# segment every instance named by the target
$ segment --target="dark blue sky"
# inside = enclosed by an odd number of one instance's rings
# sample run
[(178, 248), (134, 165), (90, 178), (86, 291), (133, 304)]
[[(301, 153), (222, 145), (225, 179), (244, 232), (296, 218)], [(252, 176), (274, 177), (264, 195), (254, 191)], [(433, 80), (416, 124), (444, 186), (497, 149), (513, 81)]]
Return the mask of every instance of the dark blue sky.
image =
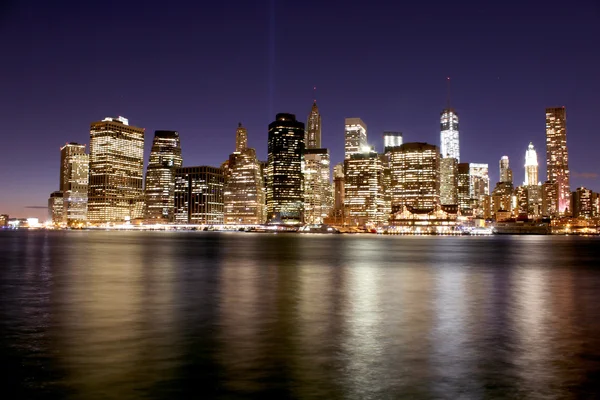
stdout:
[(0, 106), (3, 151), (0, 160), (0, 212), (18, 216), (46, 216), (45, 211), (23, 207), (45, 205), (50, 192), (58, 189), (59, 147), (70, 141), (88, 143), (90, 122), (109, 116), (124, 115), (132, 124), (146, 128), (146, 163), (154, 130), (164, 129), (180, 131), (185, 165), (220, 165), (234, 148), (235, 128), (240, 120), (249, 130), (249, 143), (266, 159), (267, 127), (277, 112), (291, 112), (304, 122), (311, 108), (313, 86), (317, 85), (317, 99), (323, 118), (323, 146), (330, 149), (334, 163), (343, 159), (343, 126), (345, 117), (361, 117), (368, 126), (369, 141), (381, 151), (383, 130), (402, 130), (406, 141), (424, 141), (439, 145), (439, 113), (446, 103), (446, 76), (452, 77), (452, 103), (460, 117), (461, 161), (490, 163), (492, 186), (498, 178), (498, 158), (509, 155), (517, 184), (522, 182), (525, 150), (531, 140), (538, 151), (541, 179), (545, 179), (545, 106), (566, 106), (572, 187), (585, 186), (600, 191), (597, 151), (600, 145), (598, 131), (600, 80), (600, 4), (597, 0), (473, 2), (314, 1), (234, 0), (225, 2), (9, 1), (0, 5), (0, 46), (2, 50)]

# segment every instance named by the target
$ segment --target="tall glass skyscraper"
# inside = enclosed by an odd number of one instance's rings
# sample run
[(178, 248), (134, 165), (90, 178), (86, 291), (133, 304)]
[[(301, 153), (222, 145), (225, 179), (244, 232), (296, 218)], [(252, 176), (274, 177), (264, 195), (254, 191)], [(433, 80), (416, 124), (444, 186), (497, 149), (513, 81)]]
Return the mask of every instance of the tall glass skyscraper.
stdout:
[(162, 223), (173, 222), (174, 218), (174, 205), (175, 169), (182, 167), (182, 160), (180, 140), (178, 132), (160, 130), (155, 132), (152, 148), (150, 154), (148, 167), (146, 172), (145, 189), (145, 195), (146, 209), (145, 218), (151, 223)]
[(175, 222), (180, 223), (215, 225), (219, 225), (224, 223), (224, 205), (223, 200), (224, 178), (223, 169), (210, 166), (197, 166), (195, 167), (187, 167), (177, 168), (175, 172), (175, 197), (174, 201), (175, 207)]
[(362, 153), (355, 153), (351, 154), (350, 158), (344, 161), (344, 191), (345, 223), (354, 226), (380, 225), (386, 222), (384, 194), (384, 167), (380, 157), (375, 151), (366, 151)]
[(456, 158), (458, 163), (460, 163), (459, 129), (459, 121), (457, 113), (452, 108), (447, 108), (442, 111), (441, 116), (441, 138), (440, 153), (443, 158)]
[(304, 123), (297, 121), (295, 115), (284, 113), (276, 114), (276, 120), (269, 125), (268, 144), (268, 156), (266, 174), (266, 186), (267, 190), (266, 197), (268, 220), (278, 215), (284, 223), (303, 223), (303, 211), (304, 205), (302, 159), (305, 147), (305, 128)]
[(129, 125), (128, 119), (121, 117), (114, 118), (108, 117), (103, 120), (91, 123), (90, 134), (90, 154), (88, 200), (88, 221), (92, 223), (105, 223), (120, 222), (142, 217), (144, 207), (143, 174), (144, 135), (145, 129)]
[(85, 145), (74, 143), (68, 143), (61, 148), (61, 174), (60, 190), (63, 194), (62, 222), (70, 226), (84, 223), (87, 219), (88, 188), (89, 178), (89, 156), (85, 152)]
[(362, 154), (367, 144), (367, 125), (359, 118), (345, 118), (345, 159), (349, 159), (352, 154)]
[(556, 182), (558, 189), (557, 191), (558, 197), (557, 201), (559, 214), (563, 215), (570, 207), (571, 192), (569, 179), (570, 175), (568, 161), (566, 121), (566, 111), (565, 107), (558, 107), (554, 108), (546, 108), (546, 146), (547, 176), (549, 182)]

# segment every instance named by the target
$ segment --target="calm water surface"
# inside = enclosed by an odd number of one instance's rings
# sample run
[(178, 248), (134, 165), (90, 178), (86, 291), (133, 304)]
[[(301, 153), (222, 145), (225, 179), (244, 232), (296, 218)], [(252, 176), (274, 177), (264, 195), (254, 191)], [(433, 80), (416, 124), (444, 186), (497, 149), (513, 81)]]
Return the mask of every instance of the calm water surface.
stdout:
[(129, 399), (217, 398), (440, 399), (600, 399), (600, 239), (581, 237), (404, 237), (186, 232), (0, 232), (0, 377), (4, 394), (11, 393), (10, 398)]

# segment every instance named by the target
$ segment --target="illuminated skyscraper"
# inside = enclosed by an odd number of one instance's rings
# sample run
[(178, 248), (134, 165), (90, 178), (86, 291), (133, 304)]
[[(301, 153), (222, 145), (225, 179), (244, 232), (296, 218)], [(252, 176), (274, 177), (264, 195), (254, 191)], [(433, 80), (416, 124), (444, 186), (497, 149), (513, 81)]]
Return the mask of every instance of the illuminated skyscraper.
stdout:
[(236, 152), (242, 153), (240, 152), (242, 152), (248, 148), (247, 143), (247, 128), (243, 127), (241, 123), (239, 123), (236, 132)]
[(401, 132), (384, 131), (383, 135), (384, 141), (384, 153), (387, 154), (395, 148), (400, 147), (403, 143), (403, 136)]
[(224, 223), (224, 205), (223, 201), (224, 177), (222, 169), (210, 166), (198, 166), (196, 167), (187, 167), (177, 168), (175, 172), (175, 186), (174, 213), (176, 223), (182, 223), (216, 225)]
[(500, 174), (500, 181), (498, 182), (504, 183), (508, 183), (513, 184), (513, 176), (512, 171), (509, 166), (509, 160), (508, 156), (503, 156), (500, 160), (499, 164)]
[(460, 212), (464, 215), (472, 215), (472, 208), (470, 190), (470, 163), (460, 163), (457, 165), (458, 183), (458, 188), (457, 192), (458, 202)]
[(349, 158), (344, 161), (344, 192), (345, 220), (347, 224), (354, 226), (379, 225), (385, 223), (384, 182), (383, 166), (379, 155), (373, 151), (367, 151), (363, 153), (352, 153)]
[(440, 204), (440, 156), (438, 147), (430, 144), (414, 142), (416, 143), (405, 143), (398, 148), (389, 153), (391, 174), (392, 212), (401, 211), (405, 205), (409, 209), (432, 209)]
[(63, 223), (63, 206), (64, 202), (63, 201), (63, 191), (56, 191), (52, 192), (48, 200), (48, 220), (57, 225)]
[(343, 220), (344, 214), (345, 189), (344, 186), (344, 163), (340, 163), (334, 166), (334, 212), (333, 214), (337, 221)]
[(60, 189), (63, 194), (63, 208), (62, 206), (63, 223), (70, 226), (77, 224), (84, 223), (87, 219), (88, 186), (89, 174), (89, 156), (85, 152), (85, 145), (74, 143), (68, 143), (61, 148), (61, 184)]
[(443, 205), (454, 205), (458, 204), (458, 164), (456, 158), (442, 158), (440, 161), (440, 203)]
[(443, 158), (456, 158), (460, 164), (459, 128), (459, 121), (457, 113), (451, 108), (447, 108), (441, 112), (441, 140), (440, 153)]
[(488, 164), (470, 163), (469, 166), (469, 187), (471, 204), (475, 217), (483, 217), (483, 202), (485, 197), (489, 196), (490, 192), (489, 173)]
[(581, 187), (576, 189), (572, 194), (573, 203), (572, 207), (573, 213), (573, 217), (582, 218), (591, 218), (597, 216), (595, 212), (594, 201), (594, 194), (592, 190)]
[(525, 176), (524, 185), (527, 186), (538, 185), (538, 167), (537, 154), (531, 141), (526, 152), (525, 161)]
[(182, 161), (180, 139), (178, 132), (174, 131), (166, 131), (160, 130), (155, 132), (153, 143), (149, 158), (149, 162), (146, 173), (145, 188), (145, 200), (146, 210), (145, 217), (149, 222), (156, 223), (165, 223), (174, 221), (174, 205), (175, 169), (182, 167)]
[(568, 153), (566, 141), (566, 110), (563, 106), (556, 108), (546, 108), (546, 146), (547, 154), (546, 156), (548, 181), (553, 181), (557, 183), (558, 187), (558, 212), (562, 215), (569, 209), (571, 196), (569, 178)]
[(144, 128), (130, 126), (127, 119), (122, 117), (114, 118), (108, 117), (101, 121), (93, 122), (90, 129), (90, 155), (88, 201), (88, 221), (92, 223), (122, 222), (131, 219), (143, 217), (144, 204), (143, 181)]
[(305, 132), (304, 123), (297, 121), (294, 114), (281, 113), (276, 115), (276, 120), (269, 125), (268, 146), (268, 155), (266, 175), (267, 190), (266, 197), (268, 219), (272, 219), (277, 213), (285, 223), (303, 223), (303, 208), (304, 204), (303, 193), (303, 182), (302, 159), (305, 146), (304, 141)]
[(247, 147), (247, 131), (239, 124), (236, 134), (236, 151), (230, 155), (227, 163), (227, 172), (225, 178), (224, 201), (225, 224), (261, 224), (265, 222), (266, 218), (265, 193), (261, 163), (257, 158), (255, 149)]
[(367, 125), (359, 118), (345, 118), (345, 159), (349, 159), (352, 154), (361, 153), (361, 155), (367, 144)]
[(321, 148), (321, 117), (315, 100), (312, 106), (312, 108), (307, 120), (306, 133), (305, 139), (306, 149), (314, 149)]
[(542, 215), (549, 217), (554, 217), (558, 216), (558, 186), (556, 182), (552, 181), (546, 181), (542, 186)]

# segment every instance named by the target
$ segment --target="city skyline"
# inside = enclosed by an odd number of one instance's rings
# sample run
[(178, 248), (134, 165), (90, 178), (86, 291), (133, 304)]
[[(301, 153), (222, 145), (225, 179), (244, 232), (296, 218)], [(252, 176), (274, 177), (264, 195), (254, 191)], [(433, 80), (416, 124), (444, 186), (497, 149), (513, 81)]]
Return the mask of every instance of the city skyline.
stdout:
[[(399, 6), (361, 6), (350, 4), (343, 9), (324, 4), (311, 29), (303, 28), (308, 11), (285, 3), (253, 5), (238, 2), (233, 8), (215, 4), (202, 9), (203, 16), (219, 20), (228, 10), (226, 26), (192, 24), (193, 10), (182, 7), (171, 10), (180, 27), (156, 36), (152, 28), (162, 17), (159, 7), (149, 6), (141, 15), (129, 4), (119, 9), (89, 4), (62, 11), (45, 4), (35, 8), (14, 4), (3, 21), (1, 41), (13, 57), (13, 63), (1, 66), (3, 74), (10, 77), (2, 94), (4, 131), (10, 133), (6, 147), (18, 151), (6, 151), (0, 162), (1, 212), (17, 217), (46, 216), (46, 209), (29, 209), (25, 206), (44, 207), (55, 185), (59, 148), (68, 142), (88, 144), (90, 122), (120, 114), (148, 132), (174, 130), (180, 132), (185, 165), (220, 165), (227, 157), (234, 140), (231, 134), (240, 120), (249, 131), (249, 147), (255, 147), (260, 160), (266, 160), (268, 124), (276, 113), (293, 113), (303, 120), (310, 110), (314, 85), (322, 119), (322, 147), (330, 150), (332, 166), (343, 160), (344, 118), (360, 117), (369, 128), (368, 143), (383, 151), (383, 131), (403, 131), (404, 142), (425, 142), (439, 146), (439, 115), (446, 105), (446, 77), (452, 77), (452, 106), (460, 116), (460, 161), (496, 165), (502, 155), (510, 156), (515, 176), (521, 181), (523, 149), (532, 141), (541, 160), (545, 150), (545, 108), (566, 106), (571, 190), (582, 186), (599, 191), (598, 169), (593, 152), (599, 141), (591, 134), (595, 121), (595, 94), (600, 88), (595, 71), (600, 67), (600, 56), (588, 50), (596, 47), (600, 28), (592, 23), (599, 10), (592, 1), (573, 7), (542, 7), (542, 3), (519, 7), (520, 16), (511, 15), (511, 3), (498, 8), (485, 5), (477, 12), (458, 5), (450, 14), (464, 17), (462, 28), (447, 35), (457, 43), (451, 50), (438, 49), (439, 37), (443, 34), (448, 14), (431, 13), (425, 6), (411, 5), (402, 14), (410, 16), (399, 29), (394, 23)], [(96, 30), (83, 24), (85, 14), (127, 15), (136, 30), (124, 25), (110, 28), (96, 37)], [(342, 22), (356, 15), (368, 16), (366, 38), (355, 32), (338, 33)], [(549, 41), (542, 28), (549, 17), (561, 17), (562, 34)], [(111, 48), (123, 61), (117, 66), (94, 55)], [(290, 61), (309, 47), (314, 50), (311, 67), (303, 60), (291, 66)], [(345, 56), (352, 49), (369, 54), (352, 64), (346, 63)], [(403, 48), (402, 68), (390, 67), (400, 60), (386, 50), (390, 46)], [(547, 58), (556, 44), (569, 44), (559, 60)], [(152, 140), (145, 138), (144, 164), (146, 168)], [(213, 45), (201, 37), (212, 30), (218, 38)], [(497, 168), (489, 168), (492, 187), (499, 180)], [(545, 163), (540, 163), (539, 175), (542, 182), (547, 175)], [(112, 86), (110, 91), (96, 92), (95, 87)], [(447, 60), (443, 63), (432, 63), (432, 58)], [(48, 24), (62, 29), (47, 31)], [(198, 51), (187, 51), (192, 42)], [(244, 69), (232, 67), (243, 61)]]

